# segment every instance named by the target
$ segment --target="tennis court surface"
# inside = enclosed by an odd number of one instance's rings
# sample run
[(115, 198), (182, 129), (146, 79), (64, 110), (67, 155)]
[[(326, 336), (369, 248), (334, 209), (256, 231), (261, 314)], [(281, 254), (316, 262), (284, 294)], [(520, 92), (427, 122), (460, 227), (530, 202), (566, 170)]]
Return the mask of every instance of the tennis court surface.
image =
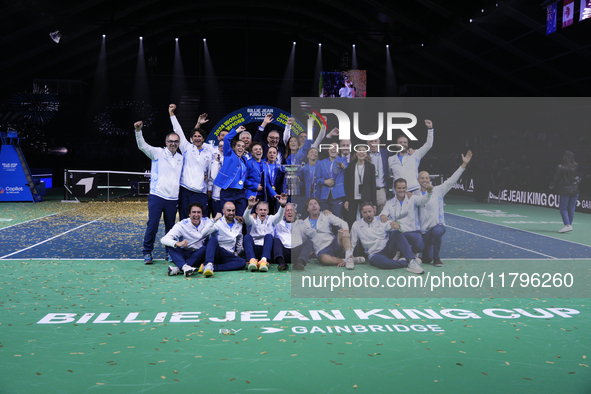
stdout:
[[(557, 234), (562, 226), (558, 210), (519, 205), (478, 203), (462, 197), (447, 196), (447, 227), (442, 249), (443, 268), (425, 265), (426, 275), (493, 273), (496, 278), (508, 267), (529, 273), (558, 272), (571, 275), (579, 288), (554, 289), (553, 297), (537, 296), (518, 287), (475, 290), (472, 297), (457, 296), (452, 292), (426, 290), (420, 297), (408, 297), (412, 293), (400, 288), (385, 289), (389, 297), (369, 297), (361, 292), (352, 298), (337, 290), (331, 298), (292, 298), (292, 274), (279, 272), (274, 265), (268, 273), (220, 272), (212, 278), (167, 276), (163, 248), (155, 249), (156, 264), (145, 267), (140, 259), (147, 208), (146, 201), (72, 204), (0, 204), (0, 358), (3, 368), (0, 380), (0, 393), (57, 393), (91, 391), (112, 393), (211, 392), (387, 392), (578, 393), (590, 393), (591, 311), (589, 300), (591, 257), (591, 216), (576, 213), (573, 233)], [(384, 275), (384, 271), (362, 264), (352, 274)], [(302, 274), (319, 277), (328, 271), (312, 263)], [(393, 277), (412, 277), (405, 270), (387, 271)], [(341, 269), (331, 268), (332, 274), (341, 275)]]

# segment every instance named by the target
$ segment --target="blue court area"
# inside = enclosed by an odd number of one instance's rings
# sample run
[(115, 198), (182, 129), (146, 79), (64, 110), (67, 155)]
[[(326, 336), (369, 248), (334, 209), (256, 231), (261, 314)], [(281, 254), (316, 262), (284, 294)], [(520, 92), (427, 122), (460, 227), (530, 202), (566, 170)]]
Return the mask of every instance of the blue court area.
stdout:
[[(140, 259), (147, 216), (147, 206), (138, 204), (131, 206), (104, 203), (93, 207), (85, 206), (50, 216), (0, 229), (0, 258), (24, 259), (35, 258), (68, 259)], [(166, 253), (158, 240), (165, 235), (163, 222), (156, 238), (154, 253), (154, 259), (164, 259)]]
[(585, 258), (591, 257), (591, 247), (563, 240), (508, 227), (451, 214), (446, 214), (446, 222), (447, 228), (442, 247), (442, 257), (453, 259), (534, 259), (542, 258), (546, 259)]
[[(35, 258), (66, 259), (140, 259), (145, 228), (145, 219), (139, 207), (134, 206), (123, 209), (115, 204), (116, 211), (112, 212), (105, 208), (97, 209), (80, 208), (64, 212), (45, 218), (0, 229), (0, 258), (26, 259)], [(446, 214), (447, 229), (443, 242), (441, 256), (445, 259), (578, 259), (591, 257), (591, 247), (561, 239), (453, 214)], [(159, 242), (160, 238), (164, 236), (164, 226), (162, 222), (156, 240), (154, 254), (154, 259), (163, 259), (165, 253)]]

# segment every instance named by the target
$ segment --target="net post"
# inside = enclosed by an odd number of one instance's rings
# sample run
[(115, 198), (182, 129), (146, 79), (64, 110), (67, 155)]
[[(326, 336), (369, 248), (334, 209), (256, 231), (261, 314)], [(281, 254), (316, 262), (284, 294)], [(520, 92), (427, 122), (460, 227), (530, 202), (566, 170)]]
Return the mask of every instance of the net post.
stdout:
[(64, 169), (64, 200), (68, 200), (67, 191), (68, 191), (67, 184), (67, 169)]

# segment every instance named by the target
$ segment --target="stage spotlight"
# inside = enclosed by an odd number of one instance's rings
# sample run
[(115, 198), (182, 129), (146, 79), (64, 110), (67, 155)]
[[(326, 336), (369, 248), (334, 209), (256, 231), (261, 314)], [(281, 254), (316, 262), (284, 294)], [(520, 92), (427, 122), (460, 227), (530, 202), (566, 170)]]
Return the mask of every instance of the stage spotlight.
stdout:
[(59, 43), (60, 40), (62, 36), (59, 31), (57, 31), (49, 33), (50, 37), (55, 43)]
[(175, 38), (175, 40), (177, 43), (179, 39), (177, 38)]
[(141, 36), (138, 38), (141, 40), (143, 40), (143, 37)]
[(317, 44), (320, 46), (322, 46), (322, 43)]
[(355, 44), (353, 44), (352, 47), (355, 48)]
[(206, 38), (203, 38), (203, 41), (206, 42)]
[(470, 19), (470, 23), (474, 20)]
[(104, 34), (101, 36), (104, 38), (107, 36)]
[(387, 43), (386, 48), (389, 48), (389, 44), (388, 45)]
[(293, 41), (293, 45), (297, 44), (296, 43), (296, 41)]

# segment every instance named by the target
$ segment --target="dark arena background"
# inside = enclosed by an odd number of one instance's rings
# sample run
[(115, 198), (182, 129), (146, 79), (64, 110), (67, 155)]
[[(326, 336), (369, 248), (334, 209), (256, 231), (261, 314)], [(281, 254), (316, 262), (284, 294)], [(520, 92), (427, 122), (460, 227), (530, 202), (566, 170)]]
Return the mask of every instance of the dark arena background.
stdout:
[[(0, 162), (0, 393), (195, 393), (267, 391), (289, 393), (383, 392), (434, 393), (591, 393), (591, 270), (591, 1), (443, 1), (429, 0), (387, 1), (103, 1), (0, 1), (2, 36), (0, 43)], [(302, 274), (319, 280), (328, 275), (342, 276), (343, 267), (322, 267), (314, 258), (302, 273), (280, 272), (274, 263), (267, 273), (241, 271), (217, 272), (213, 278), (168, 276), (160, 224), (152, 265), (143, 265), (142, 242), (148, 216), (147, 189), (150, 160), (137, 148), (133, 124), (142, 119), (147, 143), (161, 148), (171, 128), (168, 105), (175, 102), (177, 116), (187, 135), (203, 112), (211, 119), (203, 127), (213, 141), (220, 128), (242, 118), (253, 136), (265, 113), (273, 113), (278, 128), (310, 98), (338, 96), (352, 83), (351, 100), (396, 99), (418, 118), (413, 149), (425, 144), (424, 118), (434, 121), (434, 145), (420, 163), (438, 185), (462, 163), (461, 155), (471, 149), (474, 158), (445, 199), (446, 231), (441, 251), (443, 268), (424, 263), (425, 277), (448, 275), (489, 280), (472, 289), (391, 288), (386, 292), (367, 293), (368, 284), (353, 289), (307, 293), (301, 289)], [(571, 151), (579, 165), (580, 190), (571, 233), (557, 233), (563, 227), (556, 194), (548, 188), (565, 151)], [(404, 269), (385, 271), (367, 264), (343, 274), (412, 278)], [(551, 289), (533, 286), (534, 275), (549, 274)], [(94, 178), (92, 192), (77, 184), (86, 175)], [(9, 183), (19, 170), (25, 180), (18, 188)], [(335, 118), (328, 117), (328, 130), (338, 126)]]

